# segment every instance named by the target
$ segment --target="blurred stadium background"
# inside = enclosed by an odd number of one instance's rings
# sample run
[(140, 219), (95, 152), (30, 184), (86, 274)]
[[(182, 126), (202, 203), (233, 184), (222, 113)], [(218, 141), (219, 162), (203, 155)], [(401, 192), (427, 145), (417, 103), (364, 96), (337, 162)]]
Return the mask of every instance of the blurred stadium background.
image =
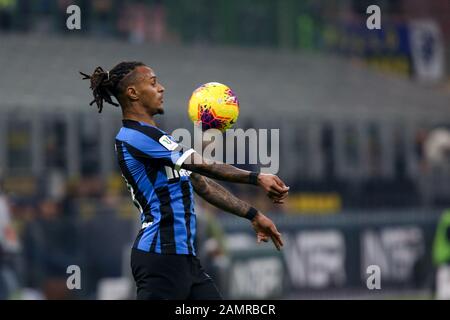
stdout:
[[(167, 132), (182, 127), (191, 129), (186, 110), (191, 91), (204, 82), (217, 81), (230, 85), (240, 98), (241, 112), (237, 128), (280, 128), (280, 175), (291, 187), (289, 202), (276, 207), (251, 187), (228, 186), (237, 194), (272, 216), (287, 242), (281, 254), (270, 244), (257, 246), (249, 224), (198, 201), (200, 258), (227, 298), (274, 299), (420, 299), (447, 298), (450, 279), (444, 266), (450, 261), (450, 218), (444, 214), (450, 203), (450, 1), (444, 0), (325, 1), (321, 0), (227, 0), (152, 0), (132, 1), (0, 0), (0, 299), (133, 299), (135, 294), (129, 268), (129, 249), (139, 227), (136, 212), (117, 168), (112, 141), (120, 125), (120, 110), (108, 106), (100, 116), (88, 103), (92, 100), (88, 84), (80, 79), (78, 71), (90, 72), (98, 65), (108, 69), (121, 60), (141, 60), (154, 67), (166, 89), (166, 114), (159, 122)], [(366, 7), (378, 3), (382, 13), (382, 30), (366, 29)], [(66, 8), (72, 3), (81, 6), (81, 30), (69, 31), (66, 27)], [(81, 290), (67, 290), (67, 266), (78, 265), (81, 269)], [(369, 290), (366, 285), (369, 265), (381, 267), (381, 290)]]

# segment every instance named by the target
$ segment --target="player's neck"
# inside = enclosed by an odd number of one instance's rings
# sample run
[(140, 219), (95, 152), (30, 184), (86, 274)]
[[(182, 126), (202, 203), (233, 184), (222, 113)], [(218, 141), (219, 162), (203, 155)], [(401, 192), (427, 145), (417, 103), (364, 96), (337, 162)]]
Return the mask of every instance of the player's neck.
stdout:
[(138, 121), (139, 122), (143, 122), (150, 125), (155, 126), (156, 126), (156, 123), (152, 116), (144, 112), (128, 111), (123, 113), (123, 119), (130, 120)]

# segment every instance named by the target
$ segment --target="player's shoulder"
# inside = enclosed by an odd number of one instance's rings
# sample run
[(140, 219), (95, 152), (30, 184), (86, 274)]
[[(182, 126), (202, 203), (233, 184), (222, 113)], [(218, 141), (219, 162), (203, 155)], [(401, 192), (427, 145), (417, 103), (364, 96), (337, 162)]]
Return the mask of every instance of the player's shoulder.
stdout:
[(134, 140), (138, 139), (139, 140), (152, 140), (158, 142), (162, 137), (167, 136), (167, 133), (160, 129), (154, 126), (141, 122), (130, 120), (122, 120), (123, 126), (117, 135), (116, 139), (123, 141)]
[(116, 137), (116, 139), (132, 146), (144, 146), (147, 148), (152, 146), (156, 148), (161, 145), (167, 149), (172, 151), (176, 149), (178, 145), (174, 139), (168, 134), (164, 131), (154, 126), (149, 125), (144, 123), (131, 120), (123, 120), (123, 126)]

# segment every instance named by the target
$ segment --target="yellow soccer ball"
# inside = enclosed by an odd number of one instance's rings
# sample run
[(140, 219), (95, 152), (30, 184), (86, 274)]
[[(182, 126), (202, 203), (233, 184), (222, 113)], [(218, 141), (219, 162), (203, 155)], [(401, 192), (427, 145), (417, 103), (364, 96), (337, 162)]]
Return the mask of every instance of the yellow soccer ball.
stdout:
[(206, 130), (214, 128), (223, 132), (224, 131), (232, 127), (237, 121), (239, 114), (239, 105), (237, 97), (229, 87), (223, 84), (215, 82), (210, 82), (201, 86), (194, 91), (189, 101), (188, 108), (189, 118), (197, 125), (201, 125), (202, 129)]

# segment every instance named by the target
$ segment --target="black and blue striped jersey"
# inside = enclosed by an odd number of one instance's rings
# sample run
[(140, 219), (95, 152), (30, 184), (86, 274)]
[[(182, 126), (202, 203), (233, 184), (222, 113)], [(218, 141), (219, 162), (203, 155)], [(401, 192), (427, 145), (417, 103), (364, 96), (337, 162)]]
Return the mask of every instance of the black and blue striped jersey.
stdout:
[(116, 151), (119, 165), (126, 182), (134, 203), (139, 210), (142, 226), (133, 247), (144, 251), (165, 254), (183, 254), (196, 255), (196, 217), (194, 207), (193, 189), (189, 177), (190, 172), (181, 168), (182, 163), (195, 151), (190, 149), (183, 153), (181, 147), (173, 137), (158, 128), (145, 123), (131, 120), (123, 120), (123, 125), (116, 137)]

